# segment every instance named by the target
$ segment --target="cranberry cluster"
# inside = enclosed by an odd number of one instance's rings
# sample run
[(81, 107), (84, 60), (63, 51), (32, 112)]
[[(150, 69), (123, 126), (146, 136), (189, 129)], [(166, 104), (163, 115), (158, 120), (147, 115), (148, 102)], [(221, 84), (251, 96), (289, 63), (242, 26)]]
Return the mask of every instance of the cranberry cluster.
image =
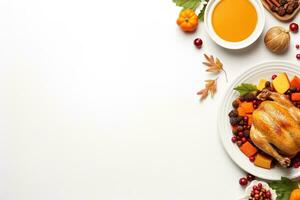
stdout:
[(255, 178), (256, 177), (251, 174), (247, 174), (247, 176), (245, 177), (240, 178), (239, 183), (241, 186), (246, 186), (248, 183), (249, 182), (253, 181)]
[(264, 188), (263, 187), (261, 183), (257, 183), (259, 184), (253, 186), (250, 196), (249, 200), (270, 200), (272, 199), (272, 195), (270, 191), (271, 190), (267, 190)]

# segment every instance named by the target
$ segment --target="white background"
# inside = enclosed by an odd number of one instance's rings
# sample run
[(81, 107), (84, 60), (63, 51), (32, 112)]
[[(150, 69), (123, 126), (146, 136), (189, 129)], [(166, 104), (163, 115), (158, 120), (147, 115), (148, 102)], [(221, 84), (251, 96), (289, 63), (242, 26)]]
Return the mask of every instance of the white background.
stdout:
[[(262, 37), (251, 47), (242, 51), (229, 51), (217, 46), (208, 36), (202, 22), (195, 34), (185, 34), (179, 30), (175, 22), (180, 8), (175, 7), (171, 0), (131, 1), (74, 0), (1, 0), (0, 5), (0, 165), (0, 200), (7, 200), (165, 200), (236, 199), (242, 191), (237, 181), (244, 174), (228, 157), (220, 144), (217, 133), (217, 109), (220, 105), (226, 84), (224, 77), (220, 78), (218, 92), (214, 99), (199, 103), (196, 92), (203, 87), (204, 80), (209, 78), (202, 65), (203, 53), (212, 54), (220, 58), (231, 80), (256, 63), (273, 59), (279, 59), (297, 62), (295, 58), (296, 50), (294, 46), (296, 42), (300, 42), (299, 35), (292, 34), (292, 46), (287, 54), (279, 56), (270, 53), (265, 49)], [(266, 23), (265, 32), (270, 26), (281, 24), (266, 12)], [(205, 43), (200, 51), (193, 46), (194, 37), (201, 37)]]

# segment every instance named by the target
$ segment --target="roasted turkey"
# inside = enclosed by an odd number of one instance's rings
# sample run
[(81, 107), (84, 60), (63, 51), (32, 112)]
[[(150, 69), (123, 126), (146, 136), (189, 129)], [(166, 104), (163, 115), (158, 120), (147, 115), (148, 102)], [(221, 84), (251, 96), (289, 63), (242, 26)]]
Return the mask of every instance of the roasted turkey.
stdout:
[(282, 166), (287, 167), (291, 164), (291, 158), (295, 156), (300, 150), (300, 109), (294, 106), (290, 101), (285, 95), (274, 92), (265, 89), (256, 97), (259, 99), (264, 100), (260, 105), (253, 113), (253, 124), (250, 131), (250, 137), (254, 144), (263, 151), (277, 160)]

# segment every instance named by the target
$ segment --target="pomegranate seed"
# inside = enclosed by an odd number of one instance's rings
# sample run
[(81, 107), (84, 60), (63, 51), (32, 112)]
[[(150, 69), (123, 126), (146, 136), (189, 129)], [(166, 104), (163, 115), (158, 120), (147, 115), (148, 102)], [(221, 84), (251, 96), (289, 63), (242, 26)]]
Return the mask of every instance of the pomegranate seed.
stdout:
[(254, 156), (250, 156), (249, 158), (250, 162), (254, 162), (255, 161), (255, 157)]
[(300, 92), (300, 88), (298, 86), (296, 89), (297, 92)]
[(298, 28), (298, 24), (294, 23), (291, 23), (289, 27), (291, 31), (295, 33), (296, 31), (297, 33), (299, 26)]
[(244, 121), (248, 121), (248, 116), (244, 116)]
[(300, 47), (300, 45), (298, 44), (295, 45), (296, 49), (299, 49)]
[(277, 76), (278, 75), (273, 74), (275, 75), (271, 75), (273, 76), (271, 77), (273, 81)]
[(244, 186), (248, 184), (248, 180), (247, 179), (243, 177), (244, 178), (240, 178), (239, 183), (241, 186)]
[(271, 197), (271, 192), (269, 191), (266, 192), (266, 197), (269, 197), (267, 198)]
[(194, 45), (198, 48), (201, 48), (203, 43), (203, 42), (200, 38), (196, 38), (194, 41)]
[(300, 59), (300, 54), (296, 54), (296, 58), (299, 59)]
[(259, 184), (257, 185), (260, 190), (262, 188), (262, 184), (261, 183), (257, 183)]
[(235, 143), (237, 142), (237, 137), (235, 136), (234, 135), (231, 139), (232, 142)]

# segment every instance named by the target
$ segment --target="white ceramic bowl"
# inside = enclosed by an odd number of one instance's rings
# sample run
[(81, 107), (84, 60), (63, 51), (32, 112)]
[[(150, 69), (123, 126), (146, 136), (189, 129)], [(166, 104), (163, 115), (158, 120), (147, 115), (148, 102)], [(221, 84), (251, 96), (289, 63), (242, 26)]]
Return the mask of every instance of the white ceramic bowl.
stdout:
[(298, 169), (288, 168), (288, 169), (277, 166), (271, 169), (265, 169), (257, 167), (249, 161), (248, 157), (243, 154), (236, 145), (231, 142), (232, 133), (231, 126), (229, 120), (228, 114), (232, 109), (232, 102), (239, 96), (238, 92), (234, 91), (233, 88), (242, 83), (248, 83), (257, 84), (260, 79), (265, 79), (270, 80), (270, 78), (273, 74), (277, 74), (281, 72), (286, 72), (290, 78), (295, 75), (300, 75), (300, 66), (292, 63), (281, 61), (272, 61), (256, 65), (240, 75), (230, 85), (227, 89), (224, 97), (222, 101), (218, 115), (218, 130), (221, 141), (226, 151), (234, 162), (245, 171), (250, 173), (260, 178), (270, 180), (280, 180), (281, 176), (287, 177), (291, 179), (296, 179), (300, 178), (300, 168)]
[(241, 49), (249, 46), (255, 42), (258, 39), (262, 32), (264, 28), (265, 22), (265, 18), (264, 9), (262, 4), (260, 0), (248, 0), (252, 3), (256, 10), (258, 19), (256, 27), (252, 34), (249, 37), (242, 41), (238, 42), (232, 42), (226, 41), (224, 40), (215, 33), (212, 23), (212, 16), (215, 6), (221, 1), (219, 0), (210, 0), (208, 4), (207, 5), (205, 12), (204, 21), (206, 29), (210, 37), (219, 45), (225, 48), (230, 49)]

